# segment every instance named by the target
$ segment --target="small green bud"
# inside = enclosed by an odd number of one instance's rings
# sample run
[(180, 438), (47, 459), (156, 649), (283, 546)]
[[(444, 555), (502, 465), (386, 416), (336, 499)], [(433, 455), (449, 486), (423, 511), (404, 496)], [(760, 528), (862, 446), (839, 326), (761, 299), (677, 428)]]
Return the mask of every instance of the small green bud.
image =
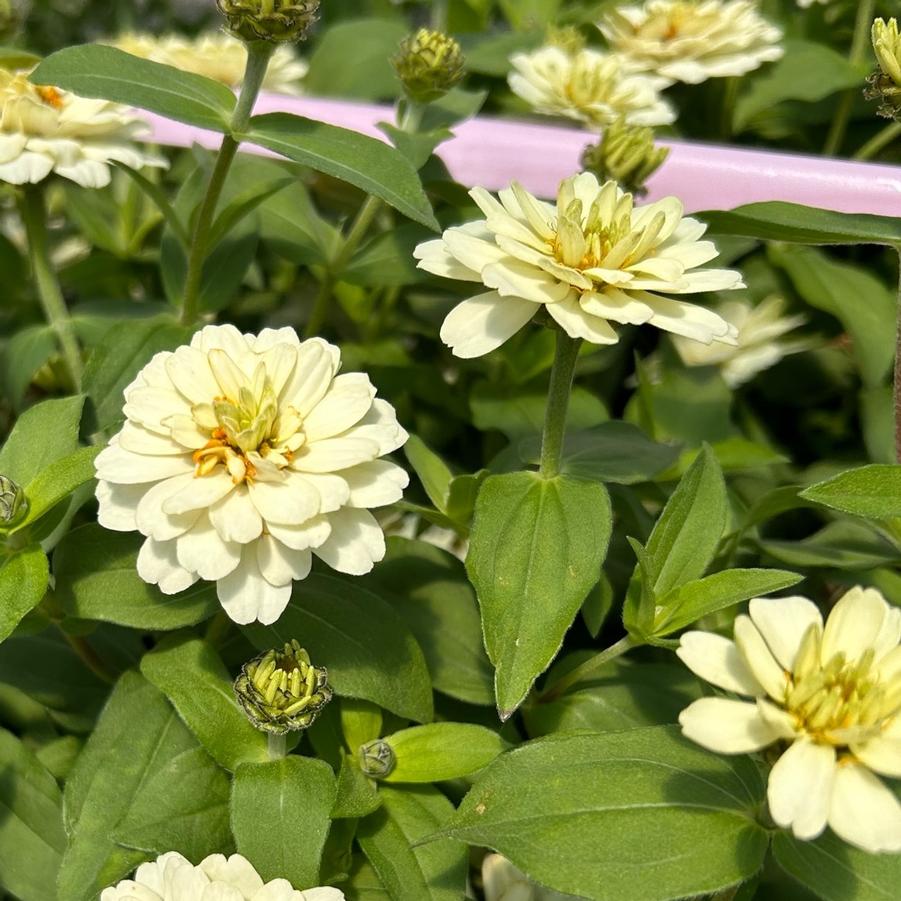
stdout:
[(10, 40), (18, 33), (27, 13), (26, 5), (24, 0), (0, 0), (0, 43)]
[(386, 741), (379, 739), (361, 746), (359, 750), (360, 764), (363, 773), (372, 778), (383, 778), (389, 775), (394, 769), (396, 765), (396, 759), (394, 751)]
[(891, 119), (901, 119), (901, 39), (896, 18), (891, 18), (887, 23), (881, 17), (874, 21), (872, 28), (872, 44), (880, 68), (868, 78), (868, 87), (864, 93), (867, 100), (883, 100), (878, 110), (878, 115)]
[(646, 182), (668, 157), (669, 149), (655, 146), (653, 128), (629, 125), (621, 119), (608, 127), (599, 143), (586, 148), (582, 158), (582, 165), (585, 170), (593, 172), (603, 181), (616, 180), (625, 190), (635, 194), (644, 194)]
[(237, 699), (250, 721), (260, 730), (276, 735), (283, 735), (290, 731), (297, 731), (309, 728), (332, 697), (326, 669), (313, 666), (307, 653), (295, 639), (281, 649), (267, 651), (245, 664), (235, 682), (234, 688)]
[(429, 103), (441, 98), (459, 83), (465, 75), (465, 59), (458, 41), (443, 33), (423, 28), (403, 40), (398, 52), (391, 61), (408, 97), (416, 103)]
[(11, 526), (27, 512), (28, 506), (24, 491), (20, 486), (7, 477), (0, 475), (0, 527), (6, 527)]
[(226, 17), (228, 30), (235, 36), (246, 42), (266, 41), (282, 43), (293, 43), (303, 40), (318, 17), (320, 0), (216, 0), (220, 11)]

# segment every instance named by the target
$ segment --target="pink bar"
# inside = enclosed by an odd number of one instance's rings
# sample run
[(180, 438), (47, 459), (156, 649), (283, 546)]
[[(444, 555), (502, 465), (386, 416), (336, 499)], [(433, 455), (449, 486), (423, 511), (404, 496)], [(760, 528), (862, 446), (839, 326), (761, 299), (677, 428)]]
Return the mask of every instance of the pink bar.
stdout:
[[(671, 142), (672, 153), (666, 164), (649, 182), (651, 200), (671, 194), (681, 198), (689, 212), (707, 209), (727, 210), (752, 202), (780, 200), (846, 212), (901, 216), (901, 167), (683, 142)], [(456, 137), (440, 147), (439, 154), (455, 178), (464, 184), (496, 190), (516, 179), (535, 195), (552, 198), (560, 181), (578, 171), (580, 154), (593, 135), (573, 128), (479, 117), (455, 127)], [(376, 123), (393, 120), (394, 112), (389, 107), (340, 101), (267, 95), (260, 98), (256, 112), (290, 112), (384, 139)], [(215, 147), (218, 136), (150, 115), (155, 142), (184, 147), (194, 142)]]

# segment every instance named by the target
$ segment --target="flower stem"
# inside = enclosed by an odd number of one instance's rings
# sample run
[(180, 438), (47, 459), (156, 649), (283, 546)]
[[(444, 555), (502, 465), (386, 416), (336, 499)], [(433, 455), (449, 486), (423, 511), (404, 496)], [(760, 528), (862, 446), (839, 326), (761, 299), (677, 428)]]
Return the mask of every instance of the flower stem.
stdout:
[(43, 188), (39, 185), (25, 187), (20, 202), (20, 212), (27, 236), (31, 263), (39, 299), (46, 319), (56, 334), (69, 375), (76, 392), (81, 392), (83, 368), (81, 352), (68, 310), (50, 258), (46, 209)]
[(557, 330), (556, 349), (550, 381), (540, 459), (540, 474), (547, 479), (553, 478), (559, 474), (564, 442), (566, 422), (577, 359), (581, 345), (581, 339), (573, 339), (561, 330)]
[(609, 662), (621, 656), (639, 644), (631, 636), (627, 636), (583, 663), (556, 681), (539, 696), (538, 703), (547, 703), (560, 697), (571, 687), (582, 681)]
[(84, 637), (72, 635), (60, 628), (61, 633), (70, 647), (90, 671), (101, 680), (109, 684), (115, 683), (116, 677), (109, 669), (96, 651)]
[[(855, 88), (844, 93), (839, 102), (824, 148), (824, 155), (833, 156), (840, 151), (844, 141), (857, 93)], [(855, 28), (849, 53), (849, 61), (853, 66), (861, 63), (864, 59), (874, 16), (875, 0), (859, 0)]]
[(192, 325), (198, 320), (203, 268), (209, 249), (209, 237), (217, 207), (230, 169), (238, 150), (240, 141), (234, 137), (246, 130), (275, 46), (267, 42), (255, 42), (247, 45), (248, 56), (243, 83), (230, 124), (230, 133), (224, 136), (217, 157), (198, 215), (192, 238), (185, 284), (181, 318), (184, 325)]
[(287, 740), (285, 734), (279, 735), (268, 733), (268, 753), (269, 759), (273, 761), (283, 759), (287, 753)]
[(901, 123), (897, 122), (892, 122), (886, 126), (867, 142), (854, 154), (853, 159), (863, 161), (870, 160), (901, 135)]
[(901, 464), (901, 244), (896, 249), (899, 255), (899, 287), (897, 315), (898, 319), (896, 341), (896, 349), (894, 373), (894, 414), (896, 459)]

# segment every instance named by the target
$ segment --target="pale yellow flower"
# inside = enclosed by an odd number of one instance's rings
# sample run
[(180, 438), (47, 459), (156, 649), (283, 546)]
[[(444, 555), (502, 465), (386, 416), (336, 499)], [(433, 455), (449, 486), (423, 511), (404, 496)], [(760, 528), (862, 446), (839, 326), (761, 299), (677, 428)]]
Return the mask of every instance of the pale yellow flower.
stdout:
[(695, 674), (723, 690), (752, 700), (709, 697), (693, 702), (679, 717), (685, 735), (710, 750), (728, 754), (750, 753), (783, 741), (789, 745), (770, 771), (768, 787), (769, 809), (775, 822), (802, 840), (813, 840), (828, 827), (846, 841), (872, 853), (901, 851), (901, 802), (879, 776), (901, 779), (901, 610), (890, 606), (877, 590), (856, 587), (844, 594), (824, 623), (817, 605), (802, 597), (751, 600), (748, 615), (736, 617), (733, 641), (712, 633), (693, 631), (683, 634), (677, 654)]
[(880, 68), (896, 85), (901, 86), (901, 35), (899, 35), (898, 23), (896, 19), (892, 17), (887, 23), (880, 18), (875, 20), (872, 27), (872, 40), (874, 49)]
[(602, 17), (599, 27), (613, 50), (623, 55), (633, 67), (676, 81), (696, 84), (712, 77), (739, 76), (758, 68), (762, 63), (780, 59), (784, 52), (779, 43), (782, 37), (781, 30), (764, 19), (755, 0), (649, 0), (642, 5), (626, 5), (617, 7)]

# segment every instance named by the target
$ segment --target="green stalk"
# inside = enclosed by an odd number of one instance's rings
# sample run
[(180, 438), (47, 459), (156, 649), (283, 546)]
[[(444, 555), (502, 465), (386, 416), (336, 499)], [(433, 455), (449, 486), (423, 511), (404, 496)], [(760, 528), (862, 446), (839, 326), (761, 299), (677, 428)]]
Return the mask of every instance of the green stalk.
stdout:
[[(849, 62), (853, 65), (858, 65), (864, 60), (874, 17), (875, 0), (859, 0), (855, 28), (849, 53)], [(828, 135), (824, 150), (824, 155), (833, 156), (837, 154), (843, 145), (855, 99), (858, 91), (853, 89), (844, 93), (840, 101)]]
[(638, 643), (628, 635), (616, 643), (583, 663), (556, 681), (538, 697), (538, 703), (546, 703), (557, 699), (573, 686), (582, 681), (609, 662), (616, 659), (638, 645)]
[(870, 160), (896, 139), (901, 136), (901, 123), (892, 121), (867, 142), (854, 154), (853, 159), (863, 161)]
[(283, 759), (287, 753), (287, 742), (285, 734), (277, 735), (270, 733), (268, 735), (268, 753), (269, 759), (273, 761)]
[(261, 89), (275, 45), (268, 42), (255, 42), (247, 45), (248, 54), (244, 80), (230, 124), (230, 133), (224, 135), (198, 216), (191, 243), (181, 317), (183, 324), (192, 326), (199, 318), (199, 302), (203, 268), (209, 249), (209, 237), (215, 214), (229, 171), (239, 148), (239, 141), (233, 136), (245, 131), (249, 123), (255, 103)]
[(898, 318), (896, 342), (896, 351), (894, 373), (894, 407), (896, 460), (901, 464), (901, 244), (896, 249), (899, 255), (899, 275)]
[(431, 28), (436, 31), (446, 31), (447, 27), (448, 11), (448, 0), (433, 0), (432, 5)]
[(25, 187), (20, 200), (20, 212), (28, 240), (29, 254), (38, 295), (46, 320), (56, 334), (64, 360), (76, 392), (81, 392), (83, 368), (81, 352), (70, 316), (50, 258), (46, 207), (42, 185)]
[(556, 349), (549, 387), (540, 459), (540, 475), (549, 480), (559, 474), (564, 443), (566, 422), (576, 365), (582, 339), (573, 339), (561, 330), (557, 330)]

